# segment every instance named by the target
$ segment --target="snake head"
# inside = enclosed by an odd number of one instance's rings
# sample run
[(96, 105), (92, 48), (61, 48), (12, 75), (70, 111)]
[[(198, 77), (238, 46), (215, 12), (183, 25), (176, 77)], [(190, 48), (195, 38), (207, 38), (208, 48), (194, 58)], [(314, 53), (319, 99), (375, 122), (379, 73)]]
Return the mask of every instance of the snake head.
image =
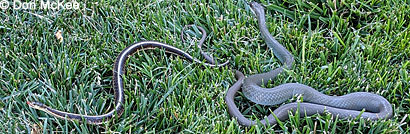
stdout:
[(37, 102), (33, 102), (27, 101), (27, 104), (31, 107), (37, 109), (42, 110), (47, 108), (46, 105), (42, 104), (44, 103)]
[(260, 16), (264, 16), (264, 7), (260, 4), (256, 2), (252, 2), (251, 1), (250, 6), (255, 13), (257, 17)]

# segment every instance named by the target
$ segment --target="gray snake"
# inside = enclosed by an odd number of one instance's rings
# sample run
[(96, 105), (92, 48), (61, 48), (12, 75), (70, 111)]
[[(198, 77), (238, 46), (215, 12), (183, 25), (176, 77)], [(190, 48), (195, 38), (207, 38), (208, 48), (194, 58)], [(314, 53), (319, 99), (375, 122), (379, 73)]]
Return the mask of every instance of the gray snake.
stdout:
[[(356, 92), (341, 96), (329, 96), (319, 92), (313, 88), (302, 84), (294, 83), (288, 83), (277, 86), (273, 88), (263, 88), (259, 85), (266, 84), (269, 80), (273, 79), (285, 69), (291, 69), (294, 60), (292, 54), (277, 41), (272, 36), (266, 27), (264, 9), (259, 3), (253, 2), (250, 5), (254, 12), (257, 18), (260, 31), (263, 38), (266, 43), (273, 51), (275, 56), (284, 64), (284, 68), (281, 67), (265, 73), (252, 75), (246, 78), (241, 71), (236, 71), (236, 77), (238, 80), (233, 86), (228, 89), (225, 99), (229, 114), (235, 118), (236, 118), (239, 123), (245, 126), (249, 126), (256, 125), (258, 122), (247, 119), (239, 110), (234, 102), (234, 98), (237, 91), (243, 86), (242, 90), (245, 97), (257, 104), (266, 105), (273, 105), (280, 104), (296, 95), (303, 95), (303, 102), (296, 102), (283, 105), (273, 111), (273, 113), (279, 120), (283, 121), (289, 118), (288, 116), (289, 112), (295, 113), (297, 109), (299, 109), (300, 117), (309, 116), (316, 114), (323, 114), (327, 112), (340, 118), (354, 118), (358, 116), (372, 120), (387, 119), (391, 118), (393, 115), (392, 105), (383, 97), (376, 94), (365, 92)], [(271, 124), (272, 125), (278, 122), (272, 114), (259, 122), (263, 125)]]

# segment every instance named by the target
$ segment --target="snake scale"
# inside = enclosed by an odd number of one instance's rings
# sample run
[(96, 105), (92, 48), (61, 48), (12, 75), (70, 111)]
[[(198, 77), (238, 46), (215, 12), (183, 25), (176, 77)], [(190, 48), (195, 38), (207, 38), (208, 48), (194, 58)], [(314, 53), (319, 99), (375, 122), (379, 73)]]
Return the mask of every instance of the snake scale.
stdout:
[[(293, 55), (273, 38), (266, 27), (264, 9), (259, 3), (253, 2), (250, 5), (254, 12), (257, 18), (260, 31), (263, 38), (266, 43), (273, 51), (275, 56), (284, 64), (284, 68), (281, 67), (265, 73), (252, 75), (246, 78), (245, 77), (242, 72), (236, 70), (235, 75), (238, 80), (233, 86), (228, 89), (225, 99), (230, 115), (236, 118), (239, 123), (245, 126), (249, 126), (256, 125), (258, 122), (247, 119), (239, 110), (234, 101), (234, 97), (236, 93), (241, 87), (243, 85), (242, 89), (244, 96), (256, 104), (267, 105), (273, 105), (280, 104), (296, 95), (303, 95), (303, 103), (298, 103), (296, 102), (283, 105), (273, 111), (273, 113), (281, 121), (288, 119), (288, 112), (294, 112), (299, 108), (300, 117), (308, 116), (316, 114), (323, 114), (327, 112), (340, 118), (354, 118), (358, 116), (372, 120), (384, 119), (388, 119), (392, 117), (392, 106), (386, 99), (379, 95), (366, 92), (356, 92), (341, 96), (330, 96), (323, 94), (308, 86), (296, 83), (288, 83), (277, 86), (273, 88), (263, 88), (259, 85), (266, 84), (269, 80), (273, 79), (285, 69), (283, 68), (291, 69), (294, 60)], [(278, 122), (272, 114), (265, 119), (260, 121), (262, 125), (270, 124), (272, 125)], [(366, 111), (362, 112), (363, 108)]]

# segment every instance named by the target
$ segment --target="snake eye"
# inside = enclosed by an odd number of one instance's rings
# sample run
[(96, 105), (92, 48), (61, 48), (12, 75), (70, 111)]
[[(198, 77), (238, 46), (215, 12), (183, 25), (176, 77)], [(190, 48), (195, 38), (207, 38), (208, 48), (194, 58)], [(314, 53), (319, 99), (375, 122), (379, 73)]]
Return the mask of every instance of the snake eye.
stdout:
[(256, 3), (252, 2), (249, 4), (251, 7), (252, 8), (254, 8), (255, 4)]

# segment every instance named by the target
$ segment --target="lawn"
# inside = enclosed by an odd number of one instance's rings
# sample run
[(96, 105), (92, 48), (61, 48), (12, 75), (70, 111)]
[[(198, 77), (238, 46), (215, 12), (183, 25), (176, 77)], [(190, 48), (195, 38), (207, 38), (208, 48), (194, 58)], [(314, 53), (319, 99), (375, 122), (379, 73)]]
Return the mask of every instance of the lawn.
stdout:
[[(194, 133), (283, 133), (287, 132), (304, 133), (409, 133), (410, 111), (410, 42), (410, 1), (392, 0), (314, 0), (310, 1), (294, 0), (263, 0), (259, 2), (266, 6), (267, 23), (270, 33), (296, 57), (294, 67), (265, 86), (272, 87), (285, 83), (295, 82), (310, 86), (325, 94), (341, 96), (349, 93), (362, 91), (376, 93), (386, 98), (393, 106), (394, 116), (391, 120), (369, 121), (362, 119), (340, 119), (327, 115), (316, 115), (302, 118), (294, 116), (278, 125), (245, 127), (241, 126), (228, 113), (224, 100), (226, 91), (236, 81), (233, 69), (241, 70), (246, 76), (269, 71), (280, 66), (280, 62), (262, 40), (254, 14), (244, 0), (209, 0), (183, 1), (173, 0), (133, 1), (105, 0), (96, 2), (80, 2), (81, 9), (52, 10), (48, 9), (25, 10), (8, 8), (0, 11), (0, 122), (0, 132), (9, 133), (29, 133), (35, 131), (42, 133), (62, 132), (67, 133), (169, 133), (173, 132)], [(179, 36), (183, 27), (189, 24), (205, 27), (208, 34), (203, 50), (211, 55), (220, 63), (230, 60), (229, 66), (220, 68), (203, 67), (199, 64), (193, 64), (176, 55), (169, 55), (160, 49), (136, 53), (127, 63), (125, 79), (125, 113), (102, 125), (93, 125), (67, 120), (58, 119), (49, 114), (29, 107), (25, 101), (39, 101), (59, 110), (88, 115), (97, 115), (106, 113), (114, 107), (114, 97), (112, 87), (112, 70), (115, 58), (126, 46), (139, 41), (152, 40), (166, 43), (181, 49), (202, 60), (199, 49), (195, 46), (201, 35), (195, 27), (187, 31), (187, 42), (183, 44)], [(242, 113), (255, 120), (267, 115), (278, 106), (263, 106), (248, 101), (240, 92), (235, 100)], [(62, 38), (55, 38), (59, 30), (62, 34)]]

